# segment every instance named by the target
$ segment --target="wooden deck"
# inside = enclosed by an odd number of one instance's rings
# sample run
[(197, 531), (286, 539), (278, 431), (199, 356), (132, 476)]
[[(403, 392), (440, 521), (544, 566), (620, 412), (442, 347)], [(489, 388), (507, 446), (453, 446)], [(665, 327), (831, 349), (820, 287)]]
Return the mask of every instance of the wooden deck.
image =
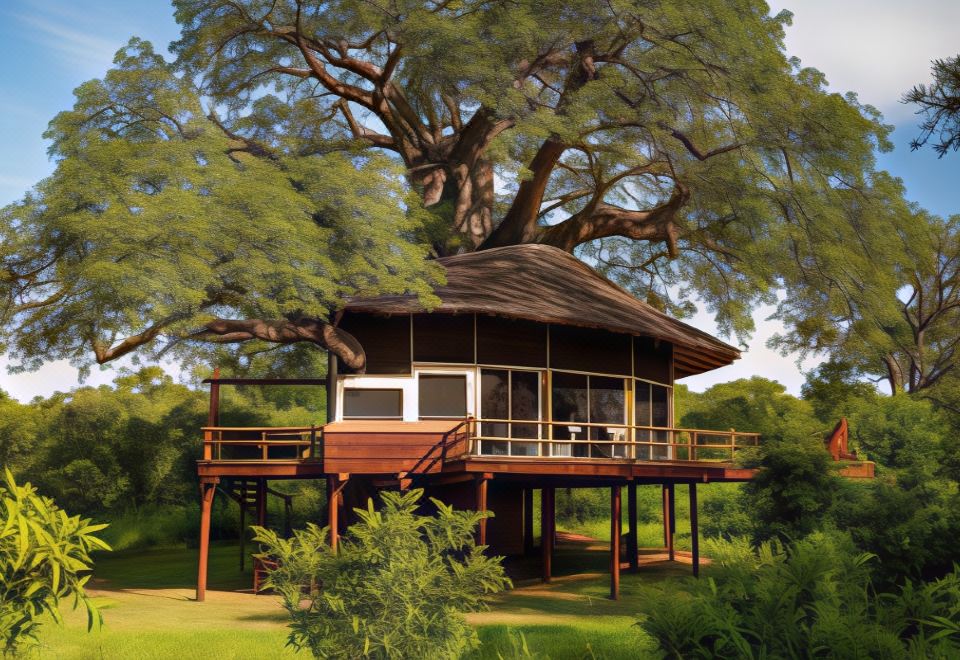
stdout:
[[(552, 438), (551, 422), (538, 422), (547, 438), (515, 440), (537, 448), (539, 455), (500, 455), (481, 453), (484, 441), (501, 442), (496, 438), (477, 436), (477, 428), (497, 420), (427, 420), (409, 423), (395, 420), (349, 420), (318, 427), (251, 428), (243, 427), (205, 427), (204, 458), (197, 463), (200, 477), (318, 478), (331, 475), (367, 475), (397, 479), (448, 479), (456, 475), (495, 474), (511, 479), (538, 482), (555, 478), (570, 486), (630, 481), (656, 483), (676, 481), (748, 481), (756, 472), (715, 456), (732, 456), (746, 444), (756, 444), (759, 437), (749, 433), (580, 424), (611, 439), (573, 440)], [(651, 433), (660, 434), (661, 440), (625, 440), (620, 438), (652, 438)], [(582, 453), (578, 456), (541, 455), (557, 453)], [(655, 458), (666, 454), (680, 457), (669, 460)]]

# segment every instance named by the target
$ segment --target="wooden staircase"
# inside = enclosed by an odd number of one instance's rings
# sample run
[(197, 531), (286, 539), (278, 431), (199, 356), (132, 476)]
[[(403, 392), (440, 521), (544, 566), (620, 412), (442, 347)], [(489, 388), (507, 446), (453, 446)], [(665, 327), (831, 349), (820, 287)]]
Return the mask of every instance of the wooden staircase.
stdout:
[[(240, 570), (244, 571), (246, 558), (246, 533), (248, 516), (251, 523), (263, 527), (269, 527), (267, 497), (271, 495), (282, 499), (284, 503), (284, 532), (288, 537), (291, 533), (292, 496), (269, 488), (265, 479), (247, 478), (224, 478), (221, 482), (218, 490), (238, 504), (240, 515)], [(255, 574), (255, 591), (260, 581)]]

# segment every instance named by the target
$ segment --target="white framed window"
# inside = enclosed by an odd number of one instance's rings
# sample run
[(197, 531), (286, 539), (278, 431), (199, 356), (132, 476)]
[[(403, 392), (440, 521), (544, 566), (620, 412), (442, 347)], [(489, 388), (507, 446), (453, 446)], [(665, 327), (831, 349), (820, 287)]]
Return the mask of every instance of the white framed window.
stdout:
[(472, 368), (414, 365), (415, 395), (418, 419), (462, 419), (468, 416), (475, 416), (475, 392), (476, 370)]

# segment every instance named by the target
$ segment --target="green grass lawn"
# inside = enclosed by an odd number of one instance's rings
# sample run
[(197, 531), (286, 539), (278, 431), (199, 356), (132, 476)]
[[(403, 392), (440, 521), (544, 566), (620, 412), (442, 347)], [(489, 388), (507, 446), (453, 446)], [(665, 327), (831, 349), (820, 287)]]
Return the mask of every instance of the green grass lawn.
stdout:
[[(193, 602), (196, 565), (196, 549), (172, 549), (120, 552), (99, 556), (92, 591), (103, 610), (105, 627), (87, 635), (83, 613), (68, 612), (64, 627), (49, 622), (43, 629), (40, 658), (76, 659), (97, 658), (178, 658), (271, 658), (297, 655), (286, 647), (285, 614), (274, 596), (237, 591), (250, 588), (250, 573), (239, 573), (237, 546), (216, 544), (211, 549), (208, 600), (202, 603)], [(623, 574), (621, 599), (615, 602), (608, 600), (607, 552), (605, 543), (559, 543), (554, 562), (556, 579), (548, 586), (523, 575), (537, 575), (539, 565), (536, 557), (512, 562), (511, 571), (520, 576), (514, 590), (494, 598), (489, 611), (467, 615), (477, 628), (484, 647), (473, 658), (512, 658), (518, 632), (522, 633), (532, 651), (553, 658), (657, 658), (650, 639), (634, 625), (640, 586), (651, 581), (689, 574), (689, 566), (661, 563), (644, 566), (638, 574)]]

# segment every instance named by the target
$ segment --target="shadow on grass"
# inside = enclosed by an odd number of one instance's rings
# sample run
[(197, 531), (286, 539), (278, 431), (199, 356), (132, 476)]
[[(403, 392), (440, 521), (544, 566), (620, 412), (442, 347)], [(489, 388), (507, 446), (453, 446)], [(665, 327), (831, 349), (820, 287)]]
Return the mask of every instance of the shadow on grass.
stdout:
[[(131, 550), (109, 553), (99, 553), (95, 559), (94, 582), (92, 586), (102, 590), (165, 589), (192, 589), (196, 587), (198, 554), (197, 549), (179, 547)], [(239, 571), (239, 545), (225, 542), (211, 544), (208, 571), (208, 589), (235, 591), (252, 588), (252, 576), (249, 557), (243, 572)]]

